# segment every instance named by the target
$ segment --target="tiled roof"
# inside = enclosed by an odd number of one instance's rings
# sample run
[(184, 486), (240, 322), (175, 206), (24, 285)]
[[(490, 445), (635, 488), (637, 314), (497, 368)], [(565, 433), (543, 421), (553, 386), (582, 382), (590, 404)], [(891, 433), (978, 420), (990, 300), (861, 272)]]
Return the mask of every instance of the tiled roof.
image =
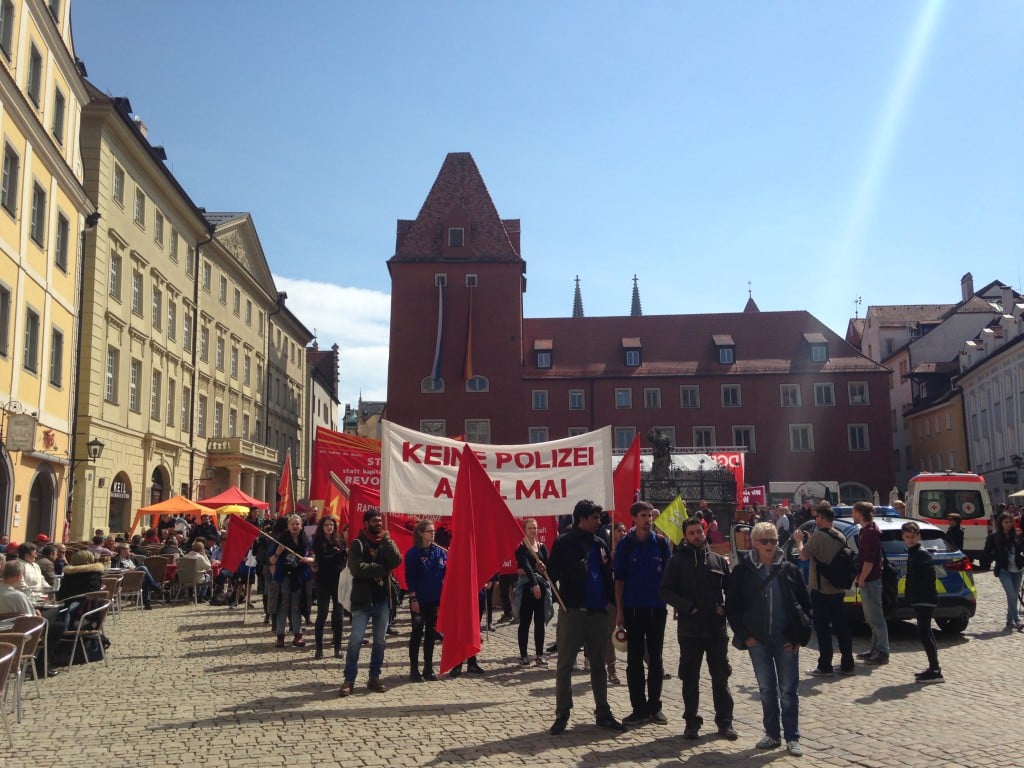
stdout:
[(951, 309), (957, 306), (950, 304), (932, 304), (928, 305), (889, 305), (869, 306), (866, 315), (877, 325), (900, 324), (928, 321), (939, 321)]
[(215, 227), (230, 221), (247, 216), (247, 212), (205, 212), (204, 216), (209, 223)]
[[(524, 349), (534, 349), (536, 339), (552, 339), (552, 369), (529, 369), (529, 377), (558, 378), (572, 376), (655, 376), (707, 374), (729, 374), (841, 372), (886, 372), (885, 367), (870, 360), (806, 311), (576, 318), (524, 319)], [(642, 366), (626, 368), (621, 341), (624, 336), (639, 337), (642, 342)], [(804, 333), (820, 334), (828, 344), (828, 360), (823, 363), (812, 363)], [(731, 338), (735, 346), (735, 364), (721, 366), (713, 339), (723, 335)]]
[[(449, 256), (460, 260), (519, 261), (519, 221), (501, 219), (474, 160), (469, 153), (449, 153), (415, 221), (398, 221), (395, 261), (435, 260), (440, 256)], [(448, 226), (466, 226), (465, 245), (454, 251), (448, 248), (445, 238)]]

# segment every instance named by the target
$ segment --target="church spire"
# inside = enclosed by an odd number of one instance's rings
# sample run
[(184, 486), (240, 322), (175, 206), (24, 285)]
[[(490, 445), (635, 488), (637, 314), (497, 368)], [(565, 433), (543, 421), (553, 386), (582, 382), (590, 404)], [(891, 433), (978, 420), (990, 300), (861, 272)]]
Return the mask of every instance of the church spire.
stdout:
[(632, 301), (630, 315), (634, 317), (641, 316), (643, 315), (638, 287), (638, 278), (634, 273), (633, 280)]
[(575, 288), (572, 313), (572, 317), (575, 318), (584, 316), (580, 287), (580, 279), (578, 275), (575, 278)]

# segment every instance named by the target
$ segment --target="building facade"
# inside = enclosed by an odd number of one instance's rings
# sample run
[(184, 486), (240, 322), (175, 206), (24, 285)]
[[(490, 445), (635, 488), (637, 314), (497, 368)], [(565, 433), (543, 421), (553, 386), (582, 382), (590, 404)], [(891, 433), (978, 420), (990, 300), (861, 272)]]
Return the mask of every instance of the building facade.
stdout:
[(0, 139), (3, 153), (0, 189), (0, 532), (19, 542), (41, 533), (58, 537), (63, 530), (72, 467), (78, 464), (72, 449), (77, 323), (82, 265), (81, 235), (93, 220), (94, 207), (85, 193), (79, 138), (81, 107), (88, 99), (85, 82), (73, 48), (69, 2), (43, 2), (39, 0), (4, 0), (0, 5)]
[(524, 443), (560, 438), (611, 424), (617, 450), (657, 427), (677, 446), (704, 449), (740, 446), (746, 451), (746, 481), (752, 486), (777, 481), (836, 480), (844, 502), (886, 493), (892, 484), (887, 368), (867, 358), (806, 312), (760, 312), (751, 299), (744, 312), (705, 315), (631, 316), (590, 318), (576, 312), (569, 318), (524, 318), (525, 263), (520, 255), (520, 221), (500, 218), (471, 155), (449, 154), (416, 220), (398, 222), (395, 254), (388, 263), (393, 285), (387, 411), (390, 420), (431, 434), (462, 435), (471, 442)]
[[(338, 432), (340, 404), (338, 387), (339, 383), (340, 361), (339, 347), (336, 343), (328, 350), (320, 350), (315, 338), (311, 345), (305, 349), (307, 368), (306, 384), (308, 409), (304, 424), (305, 428), (301, 445), (304, 447), (303, 458), (306, 467), (311, 469), (314, 443), (317, 428), (321, 427)], [(309, 486), (307, 482), (306, 488), (308, 496)]]

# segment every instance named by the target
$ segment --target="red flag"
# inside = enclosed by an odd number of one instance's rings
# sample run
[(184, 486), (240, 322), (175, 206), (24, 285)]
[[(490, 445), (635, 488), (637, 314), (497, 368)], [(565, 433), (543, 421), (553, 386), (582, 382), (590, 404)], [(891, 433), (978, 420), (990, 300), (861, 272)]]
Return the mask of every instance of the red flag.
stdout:
[(292, 490), (292, 476), (290, 452), (286, 452), (286, 456), (277, 492), (278, 496), (278, 516), (290, 515), (295, 509), (294, 498)]
[(380, 509), (380, 493), (378, 489), (364, 485), (354, 485), (350, 487), (349, 510), (349, 523), (347, 537), (347, 541), (350, 545), (358, 535), (363, 526), (363, 513), (370, 508)]
[(613, 473), (613, 489), (615, 506), (612, 516), (613, 529), (615, 521), (623, 521), (629, 529), (630, 511), (630, 506), (640, 498), (641, 478), (640, 437), (636, 434), (630, 447), (624, 455)]
[(518, 521), (514, 518), (477, 458), (468, 445), (463, 445), (453, 501), (452, 538), (438, 618), (438, 630), (445, 634), (439, 671), (443, 674), (481, 650), (481, 640), (478, 607), (478, 592), (523, 539), (523, 531)]
[[(399, 513), (390, 513), (385, 515), (385, 523), (389, 534), (402, 556), (404, 562), (405, 553), (414, 545), (415, 538), (414, 528), (419, 518)], [(403, 566), (392, 571), (401, 589), (406, 590), (408, 586), (405, 579), (405, 570)]]
[(338, 524), (338, 532), (340, 533), (346, 530), (349, 525), (349, 490), (333, 471), (328, 473), (330, 481), (327, 486), (327, 492), (324, 500), (323, 515), (335, 518)]
[(242, 563), (248, 551), (259, 535), (259, 529), (240, 516), (233, 515), (228, 525), (228, 531), (222, 551), (221, 560), (222, 567), (226, 570), (233, 572), (237, 570)]

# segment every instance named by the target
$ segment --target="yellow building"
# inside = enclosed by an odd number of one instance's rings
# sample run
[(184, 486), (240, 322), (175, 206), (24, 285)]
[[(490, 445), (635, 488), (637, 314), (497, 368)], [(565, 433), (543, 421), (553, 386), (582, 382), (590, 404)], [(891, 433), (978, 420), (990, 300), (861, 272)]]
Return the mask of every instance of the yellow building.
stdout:
[(2, 144), (2, 179), (0, 183), (0, 455), (0, 532), (21, 543), (42, 533), (59, 538), (63, 532), (71, 467), (86, 454), (71, 455), (79, 288), (83, 268), (80, 243), (95, 210), (84, 190), (79, 135), (81, 106), (89, 98), (72, 43), (69, 2), (30, 0), (0, 0), (0, 140)]

